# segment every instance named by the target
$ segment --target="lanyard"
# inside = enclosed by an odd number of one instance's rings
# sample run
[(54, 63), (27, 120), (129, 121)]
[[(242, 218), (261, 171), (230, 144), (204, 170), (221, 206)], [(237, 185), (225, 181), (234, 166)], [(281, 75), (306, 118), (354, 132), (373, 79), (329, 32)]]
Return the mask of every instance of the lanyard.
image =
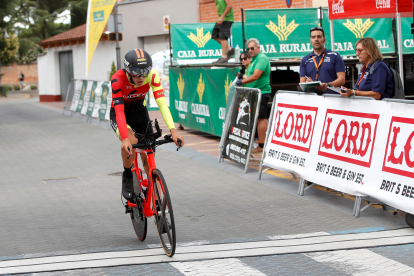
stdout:
[(320, 80), (318, 79), (319, 73), (319, 69), (324, 59), (325, 53), (323, 53), (323, 55), (319, 63), (319, 66), (317, 63), (314, 56), (312, 56), (312, 58), (314, 62), (316, 69), (316, 81)]
[(361, 76), (358, 82), (355, 87), (356, 87), (357, 90), (359, 90), (359, 85), (363, 78), (365, 74), (365, 70), (366, 66), (365, 64), (361, 71)]

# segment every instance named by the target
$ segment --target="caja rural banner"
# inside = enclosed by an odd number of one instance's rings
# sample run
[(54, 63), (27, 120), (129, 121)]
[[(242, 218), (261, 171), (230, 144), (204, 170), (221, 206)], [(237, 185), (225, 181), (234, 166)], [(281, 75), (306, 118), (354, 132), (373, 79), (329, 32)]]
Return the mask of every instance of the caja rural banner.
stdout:
[(214, 135), (221, 136), (226, 113), (226, 102), (232, 99), (228, 99), (228, 92), (236, 73), (241, 68), (220, 68), (216, 69), (204, 68), (174, 68), (170, 67), (170, 108), (172, 116), (175, 122), (194, 129), (209, 133)]
[[(310, 40), (310, 28), (321, 25), (320, 12), (318, 8), (307, 8), (305, 9), (280, 9), (258, 10), (246, 10), (246, 39), (253, 38), (257, 38), (261, 45), (261, 50), (269, 59), (292, 58), (301, 58), (313, 50)], [(394, 38), (392, 32), (392, 19), (376, 18), (374, 19), (366, 18), (364, 19), (349, 19), (333, 20), (334, 30), (335, 50), (343, 56), (355, 56), (355, 44), (360, 38), (367, 37), (371, 37), (377, 40), (379, 48), (383, 54), (390, 54), (395, 52)], [(331, 51), (331, 40), (327, 9), (323, 9), (322, 24), (324, 28), (326, 40), (325, 47)]]
[(414, 186), (413, 182), (414, 172), (414, 119), (413, 112), (414, 106), (410, 104), (364, 99), (355, 99), (332, 97), (324, 97), (306, 94), (277, 93), (274, 113), (271, 118), (270, 133), (265, 146), (266, 155), (263, 163), (270, 167), (298, 173), (302, 178), (332, 189), (359, 196), (369, 196), (377, 199), (391, 206), (410, 213), (414, 213)]
[(258, 10), (245, 10), (245, 20), (246, 39), (257, 38), (261, 45), (261, 50), (269, 59), (278, 58), (301, 58), (313, 50), (310, 41), (310, 28), (319, 26), (320, 21), (318, 17), (319, 9), (315, 8), (307, 8), (303, 9), (280, 9)]
[(106, 24), (114, 6), (117, 0), (89, 0), (87, 18), (86, 45), (87, 48), (86, 53), (87, 58), (86, 59), (86, 72), (89, 72), (90, 63), (101, 37)]
[[(212, 33), (215, 23), (196, 23), (192, 24), (171, 24), (171, 40), (173, 51), (173, 57), (174, 61), (181, 60), (208, 59), (219, 59), (222, 55), (221, 51), (221, 46), (218, 42), (211, 38)], [(242, 43), (242, 32), (241, 23), (236, 22), (232, 24), (233, 42), (233, 46), (239, 45), (241, 49), (243, 48)]]

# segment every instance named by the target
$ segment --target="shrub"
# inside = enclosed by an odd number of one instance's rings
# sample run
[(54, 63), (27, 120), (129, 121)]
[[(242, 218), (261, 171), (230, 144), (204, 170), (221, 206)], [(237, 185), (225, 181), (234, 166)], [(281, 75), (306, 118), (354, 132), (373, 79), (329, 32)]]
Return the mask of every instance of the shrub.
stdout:
[(15, 90), (20, 90), (20, 86), (18, 85), (14, 85), (13, 88)]
[(30, 89), (32, 90), (36, 90), (37, 88), (37, 86), (35, 85), (30, 85)]
[(111, 81), (111, 77), (116, 73), (116, 68), (115, 63), (113, 60), (111, 67), (110, 75), (109, 77), (109, 81)]
[(10, 86), (5, 86), (6, 93), (11, 90), (12, 90), (12, 87)]

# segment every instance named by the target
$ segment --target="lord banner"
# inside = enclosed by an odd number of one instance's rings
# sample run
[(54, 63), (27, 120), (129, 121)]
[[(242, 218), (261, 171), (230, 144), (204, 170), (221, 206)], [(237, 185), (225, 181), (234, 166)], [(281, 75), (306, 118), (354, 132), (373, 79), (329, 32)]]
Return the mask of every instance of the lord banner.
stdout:
[(299, 93), (276, 93), (276, 104), (271, 120), (270, 131), (266, 141), (265, 150), (264, 164), (270, 167), (298, 173), (302, 178), (333, 189), (358, 196), (369, 196), (377, 199), (391, 206), (410, 213), (414, 213), (414, 187), (412, 179), (414, 175), (414, 141), (414, 117), (412, 113), (413, 105), (409, 103), (392, 102), (371, 100), (367, 98), (352, 99), (340, 97), (324, 97)]
[(226, 103), (228, 99), (228, 92), (236, 73), (241, 68), (218, 68), (214, 69), (208, 68), (190, 68), (170, 67), (170, 108), (174, 121), (188, 127), (215, 135), (221, 136), (226, 112)]

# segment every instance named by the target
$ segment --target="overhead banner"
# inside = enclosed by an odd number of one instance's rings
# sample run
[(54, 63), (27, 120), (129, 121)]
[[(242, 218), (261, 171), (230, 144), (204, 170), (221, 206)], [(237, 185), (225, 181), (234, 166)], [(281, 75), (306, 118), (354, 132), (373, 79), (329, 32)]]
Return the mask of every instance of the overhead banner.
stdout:
[(315, 8), (307, 8), (303, 9), (279, 9), (257, 10), (245, 10), (245, 16), (246, 40), (253, 38), (257, 38), (261, 45), (261, 52), (265, 54), (269, 59), (278, 58), (301, 58), (313, 50), (310, 41), (310, 28), (319, 26), (320, 21), (318, 17), (319, 9)]
[(413, 38), (413, 34), (411, 34), (411, 25), (413, 22), (413, 17), (403, 17), (405, 18), (401, 18), (402, 36), (402, 40), (403, 54), (413, 54), (414, 52)]
[(411, 103), (401, 103), (363, 99), (352, 99), (340, 97), (324, 97), (300, 93), (277, 93), (274, 113), (270, 119), (270, 135), (266, 139), (264, 165), (274, 168), (297, 173), (303, 178), (323, 186), (354, 195), (359, 196), (370, 196), (388, 205), (410, 213), (414, 213), (414, 187), (412, 180), (414, 176), (414, 141), (414, 120)]
[(89, 0), (87, 17), (86, 40), (86, 65), (86, 74), (88, 74), (90, 63), (93, 57), (94, 53), (103, 33), (106, 24), (114, 6), (117, 0)]
[(223, 145), (222, 157), (231, 160), (236, 163), (244, 166), (248, 163), (251, 146), (254, 140), (255, 129), (257, 118), (257, 110), (260, 103), (260, 99), (261, 93), (259, 89), (236, 88), (236, 92), (234, 95), (232, 105), (233, 106), (232, 111), (228, 120), (227, 126), (223, 133), (225, 137), (222, 137)]
[(215, 135), (221, 136), (226, 112), (226, 103), (228, 100), (228, 92), (236, 73), (241, 68), (220, 68), (216, 69), (206, 68), (188, 68), (170, 67), (170, 111), (175, 122), (191, 128)]
[[(335, 49), (342, 56), (356, 56), (355, 51), (355, 44), (360, 38), (371, 37), (375, 39), (382, 54), (391, 54), (395, 53), (394, 37), (392, 31), (392, 19), (388, 18), (366, 18), (350, 19), (333, 20), (334, 29)], [(330, 49), (330, 34), (328, 25), (326, 29), (327, 37), (329, 37), (329, 44), (324, 44)]]
[[(221, 45), (218, 42), (211, 38), (212, 33), (215, 23), (195, 23), (193, 24), (171, 24), (171, 40), (173, 51), (173, 57), (174, 61), (180, 60), (213, 59), (219, 59), (222, 55)], [(236, 22), (232, 24), (233, 40), (233, 46), (239, 45), (242, 49), (242, 37), (241, 33), (242, 31), (240, 22)]]
[[(310, 28), (321, 25), (320, 14), (320, 10), (316, 8), (308, 8), (306, 9), (280, 9), (258, 10), (246, 10), (246, 39), (253, 38), (257, 38), (261, 45), (261, 51), (270, 59), (295, 58), (302, 58), (313, 50), (310, 40)], [(335, 50), (343, 56), (355, 56), (355, 44), (360, 38), (367, 37), (371, 37), (377, 40), (378, 46), (383, 54), (390, 54), (395, 53), (394, 37), (392, 31), (392, 19), (386, 18), (367, 18), (363, 19), (345, 19), (333, 21), (334, 27)], [(322, 16), (322, 27), (324, 28), (326, 40), (325, 46), (331, 51), (331, 40), (329, 26), (328, 9), (323, 9)]]
[[(395, 18), (398, 11), (402, 16), (412, 16), (412, 6), (413, 2), (410, 0), (352, 0), (328, 0), (329, 13), (329, 17), (331, 20), (335, 19), (368, 17), (375, 18)], [(398, 3), (398, 9), (397, 6), (397, 1)]]

